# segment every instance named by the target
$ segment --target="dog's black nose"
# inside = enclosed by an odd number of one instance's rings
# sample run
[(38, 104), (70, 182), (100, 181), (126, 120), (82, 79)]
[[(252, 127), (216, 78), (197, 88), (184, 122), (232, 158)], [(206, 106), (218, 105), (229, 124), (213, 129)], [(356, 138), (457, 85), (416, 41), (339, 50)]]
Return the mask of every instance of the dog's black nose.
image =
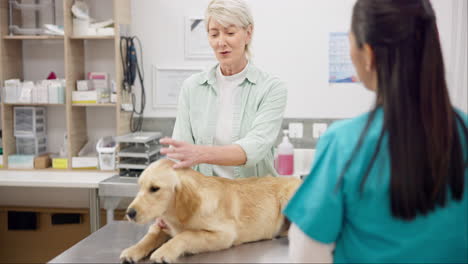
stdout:
[(130, 207), (127, 211), (127, 213), (126, 213), (129, 218), (133, 220), (136, 216), (137, 213), (135, 209), (131, 208)]

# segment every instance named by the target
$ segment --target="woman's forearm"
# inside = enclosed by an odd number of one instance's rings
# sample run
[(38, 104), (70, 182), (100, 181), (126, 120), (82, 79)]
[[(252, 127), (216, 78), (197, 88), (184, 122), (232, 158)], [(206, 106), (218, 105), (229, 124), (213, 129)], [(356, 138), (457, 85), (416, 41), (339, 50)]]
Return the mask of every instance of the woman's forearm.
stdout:
[(238, 166), (246, 164), (247, 159), (246, 155), (244, 151), (240, 146), (236, 144), (220, 146), (198, 146), (201, 148), (200, 155), (201, 155), (200, 159), (200, 163), (204, 163), (223, 166)]

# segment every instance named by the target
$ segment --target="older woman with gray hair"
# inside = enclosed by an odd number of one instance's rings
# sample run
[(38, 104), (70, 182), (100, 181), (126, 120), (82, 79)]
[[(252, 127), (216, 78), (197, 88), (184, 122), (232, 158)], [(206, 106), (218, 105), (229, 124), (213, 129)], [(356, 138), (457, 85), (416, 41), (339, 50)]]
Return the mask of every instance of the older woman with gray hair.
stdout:
[(163, 138), (160, 142), (171, 147), (161, 149), (161, 153), (179, 161), (174, 168), (192, 167), (205, 175), (229, 178), (240, 178), (253, 176), (278, 175), (273, 165), (274, 155), (273, 147), (280, 129), (287, 100), (287, 90), (283, 82), (258, 68), (250, 61), (250, 46), (254, 29), (253, 19), (247, 4), (242, 0), (212, 0), (206, 9), (205, 22), (209, 42), (219, 62), (209, 70), (190, 77), (183, 83), (179, 97), (178, 110), (172, 138)]

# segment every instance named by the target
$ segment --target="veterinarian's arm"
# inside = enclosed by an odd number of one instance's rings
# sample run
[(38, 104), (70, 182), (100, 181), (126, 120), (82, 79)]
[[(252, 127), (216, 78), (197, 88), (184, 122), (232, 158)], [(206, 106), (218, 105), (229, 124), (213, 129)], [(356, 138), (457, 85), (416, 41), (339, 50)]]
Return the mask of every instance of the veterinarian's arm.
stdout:
[(289, 239), (289, 258), (291, 262), (296, 263), (333, 263), (333, 251), (335, 246), (334, 243), (329, 244), (325, 244), (317, 241), (309, 237), (305, 234), (294, 224), (292, 224), (289, 231), (288, 235)]
[(246, 155), (243, 149), (238, 145), (214, 146), (196, 145), (174, 140), (170, 138), (164, 138), (160, 140), (160, 144), (171, 145), (173, 148), (162, 148), (160, 152), (170, 158), (179, 160), (180, 162), (174, 165), (174, 168), (184, 168), (193, 166), (202, 163), (213, 164), (225, 166), (231, 166), (242, 165), (246, 163)]
[(244, 165), (247, 167), (253, 166), (263, 159), (275, 143), (280, 129), (287, 100), (287, 90), (285, 84), (276, 80), (272, 85), (272, 87), (264, 97), (259, 105), (258, 110), (254, 113), (255, 117), (250, 131), (242, 138), (234, 143), (239, 145), (246, 154), (247, 161)]

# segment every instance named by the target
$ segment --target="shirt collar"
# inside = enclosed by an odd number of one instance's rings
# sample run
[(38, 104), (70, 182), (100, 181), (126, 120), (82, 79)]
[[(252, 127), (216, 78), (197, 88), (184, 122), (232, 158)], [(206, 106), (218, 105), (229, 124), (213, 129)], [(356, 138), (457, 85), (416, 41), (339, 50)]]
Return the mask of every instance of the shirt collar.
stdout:
[[(203, 84), (207, 83), (211, 85), (213, 85), (216, 81), (216, 74), (217, 66), (220, 64), (216, 64), (203, 74), (199, 80), (199, 84)], [(253, 84), (256, 84), (259, 76), (259, 72), (257, 68), (254, 66), (252, 62), (248, 62), (247, 68), (246, 79)]]

